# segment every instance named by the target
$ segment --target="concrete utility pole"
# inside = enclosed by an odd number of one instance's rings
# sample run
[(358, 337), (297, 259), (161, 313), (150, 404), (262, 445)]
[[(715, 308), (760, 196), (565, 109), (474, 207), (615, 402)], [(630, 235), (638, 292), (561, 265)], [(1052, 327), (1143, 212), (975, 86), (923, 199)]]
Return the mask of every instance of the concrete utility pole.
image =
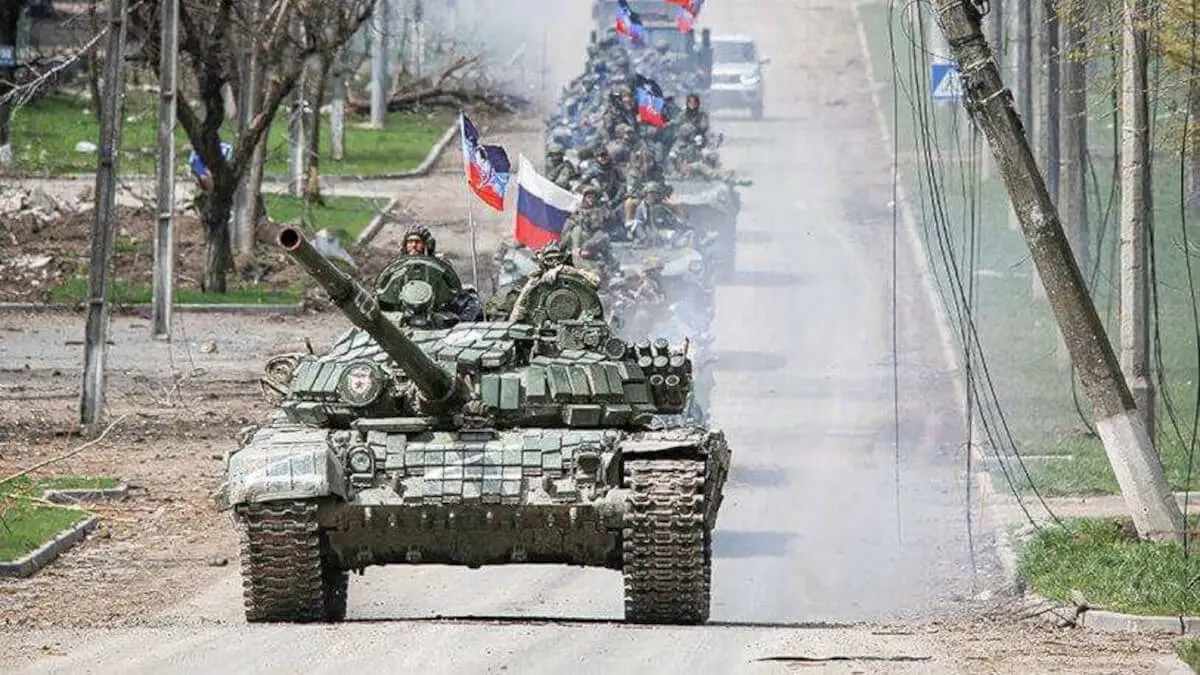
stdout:
[(1087, 8), (1081, 0), (1073, 0), (1060, 6), (1060, 24), (1064, 35), (1061, 62), (1063, 81), (1061, 132), (1062, 144), (1062, 168), (1060, 200), (1065, 225), (1077, 263), (1089, 285), (1093, 266), (1090, 251), (1089, 230), (1086, 197), (1087, 112), (1087, 63), (1084, 54), (1087, 38)]
[(1017, 41), (1016, 55), (1018, 84), (1017, 91), (1019, 98), (1019, 113), (1030, 143), (1034, 141), (1033, 133), (1035, 129), (1034, 123), (1033, 56), (1034, 35), (1033, 30), (1033, 8), (1031, 0), (1018, 2)]
[(169, 339), (173, 296), (173, 277), (174, 237), (173, 230), (176, 146), (175, 141), (177, 85), (178, 81), (178, 20), (179, 0), (165, 0), (160, 3), (161, 17), (158, 129), (157, 201), (158, 217), (155, 235), (152, 310), (152, 335), (158, 339)]
[(1045, 24), (1045, 48), (1042, 54), (1045, 66), (1044, 111), (1045, 119), (1042, 125), (1043, 163), (1049, 192), (1053, 201), (1058, 205), (1060, 196), (1060, 162), (1061, 86), (1059, 16), (1059, 0), (1044, 0)]
[[(248, 24), (244, 29), (247, 37), (242, 48), (240, 88), (238, 95), (238, 117), (239, 133), (244, 134), (251, 124), (261, 105), (261, 50), (255, 42), (253, 29), (259, 24), (261, 13), (260, 0), (250, 0)], [(234, 196), (233, 209), (233, 228), (231, 232), (231, 246), (235, 255), (252, 253), (254, 246), (254, 234), (257, 217), (257, 190), (261, 182), (261, 160), (257, 165), (257, 175), (253, 169), (260, 156), (259, 150), (263, 145), (262, 141), (254, 150), (256, 154), (251, 163), (251, 168), (243, 172)]]
[(0, 174), (10, 166), (13, 158), (11, 142), (11, 122), (13, 107), (12, 94), (16, 77), (18, 57), (17, 53), (19, 28), (22, 9), (22, 2), (9, 0), (0, 0)]
[(377, 0), (372, 17), (371, 70), (371, 98), (370, 123), (373, 128), (380, 129), (384, 127), (387, 109), (388, 80), (388, 38), (389, 0)]
[(303, 197), (306, 179), (307, 155), (308, 150), (307, 141), (308, 104), (306, 100), (306, 91), (308, 82), (307, 63), (297, 81), (293, 93), (292, 113), (289, 121), (290, 163), (290, 181), (289, 186), (292, 196)]
[(960, 70), (972, 114), (989, 143), (1028, 242), (1032, 257), (1048, 290), (1048, 297), (1096, 416), (1096, 426), (1139, 535), (1144, 538), (1181, 540), (1184, 526), (1182, 514), (1169, 489), (1162, 466), (1146, 430), (1078, 268), (1058, 216), (1021, 125), (981, 29), (981, 17), (976, 3), (962, 0), (937, 0), (938, 16)]
[(1150, 160), (1149, 147), (1147, 55), (1146, 31), (1140, 26), (1147, 7), (1145, 0), (1124, 0), (1123, 25), (1122, 103), (1121, 188), (1120, 285), (1120, 328), (1121, 366), (1150, 438), (1154, 439), (1155, 401), (1149, 354), (1150, 308), (1147, 229), (1152, 215), (1149, 202)]
[(425, 42), (424, 38), (425, 32), (425, 28), (423, 4), (422, 0), (414, 0), (412, 17), (413, 27), (412, 50), (413, 48), (413, 61), (416, 77), (421, 78), (424, 72)]
[(343, 52), (334, 61), (330, 75), (331, 81), (330, 144), (330, 156), (332, 160), (337, 161), (343, 160), (345, 153), (345, 133), (347, 94), (346, 80), (347, 76), (346, 67), (347, 53)]
[(1004, 64), (1006, 60), (1006, 23), (1007, 17), (1005, 13), (1003, 0), (991, 0), (989, 17), (991, 34), (990, 39), (995, 48), (995, 59), (998, 64)]
[(81, 424), (93, 425), (99, 422), (104, 404), (104, 381), (109, 318), (107, 296), (113, 239), (112, 219), (114, 214), (124, 104), (124, 46), (126, 35), (125, 0), (109, 0), (109, 29), (103, 78), (101, 119), (95, 194), (95, 216), (92, 233), (89, 263), (88, 305), (85, 333), (84, 373), (81, 397)]

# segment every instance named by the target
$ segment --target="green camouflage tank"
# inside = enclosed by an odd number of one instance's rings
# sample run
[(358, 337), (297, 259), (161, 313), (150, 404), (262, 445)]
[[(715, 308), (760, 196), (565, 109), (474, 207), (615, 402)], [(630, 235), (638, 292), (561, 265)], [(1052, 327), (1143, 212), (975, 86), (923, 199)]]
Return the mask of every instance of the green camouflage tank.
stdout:
[(710, 603), (711, 537), (732, 455), (722, 432), (694, 425), (663, 423), (682, 413), (693, 380), (690, 354), (663, 339), (630, 344), (612, 336), (593, 290), (566, 282), (535, 292), (529, 322), (428, 322), (435, 291), (420, 273), (390, 292), (386, 306), (315, 251), (297, 229), (284, 228), (278, 241), (328, 292), (356, 328), (345, 334), (328, 353), (282, 356), (271, 361), (267, 376), (279, 408), (271, 422), (248, 431), (226, 460), (226, 479), (218, 499), (232, 509), (240, 533), (245, 612), (249, 621), (341, 621), (345, 615), (349, 572), (375, 565), (414, 564), (488, 565), (548, 563), (604, 567), (623, 572), (627, 622), (693, 624), (707, 621)]

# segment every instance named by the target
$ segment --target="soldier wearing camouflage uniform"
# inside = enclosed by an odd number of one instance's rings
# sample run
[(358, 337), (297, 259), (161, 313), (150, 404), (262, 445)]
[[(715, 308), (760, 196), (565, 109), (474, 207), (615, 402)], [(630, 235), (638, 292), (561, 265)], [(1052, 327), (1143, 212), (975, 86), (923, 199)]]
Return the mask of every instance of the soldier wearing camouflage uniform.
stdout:
[(528, 318), (529, 306), (535, 288), (543, 284), (554, 284), (560, 276), (571, 276), (594, 288), (599, 289), (600, 279), (595, 273), (576, 267), (570, 253), (564, 250), (560, 244), (552, 242), (544, 246), (538, 254), (539, 269), (531, 273), (524, 286), (514, 302), (508, 321), (513, 322), (522, 322)]
[(611, 206), (617, 204), (624, 195), (624, 178), (606, 148), (601, 148), (595, 152), (595, 162), (589, 174), (586, 178), (587, 182), (593, 182), (599, 187), (601, 200)]
[(662, 168), (657, 162), (653, 151), (648, 147), (644, 147), (635, 154), (630, 165), (626, 168), (625, 175), (626, 182), (625, 221), (628, 223), (634, 219), (636, 207), (643, 194), (644, 185), (651, 181), (660, 183), (664, 181), (664, 173)]
[(560, 187), (568, 189), (572, 182), (579, 177), (578, 171), (572, 163), (565, 159), (565, 150), (560, 144), (552, 144), (547, 152), (546, 161), (546, 176), (553, 182)]
[(636, 239), (653, 241), (660, 238), (664, 230), (680, 230), (685, 229), (684, 225), (671, 207), (662, 200), (665, 195), (665, 188), (661, 183), (649, 182), (644, 185), (644, 197), (636, 207), (634, 217), (629, 226), (630, 232)]
[(623, 124), (636, 128), (639, 123), (637, 108), (632, 90), (628, 87), (622, 87), (615, 94), (604, 114), (601, 124), (600, 133), (602, 139), (606, 141), (618, 138), (618, 127)]
[(615, 265), (616, 261), (612, 253), (609, 229), (612, 213), (610, 208), (599, 202), (599, 188), (591, 183), (582, 188), (582, 205), (567, 219), (562, 239), (568, 250), (578, 257), (593, 261), (603, 269)]

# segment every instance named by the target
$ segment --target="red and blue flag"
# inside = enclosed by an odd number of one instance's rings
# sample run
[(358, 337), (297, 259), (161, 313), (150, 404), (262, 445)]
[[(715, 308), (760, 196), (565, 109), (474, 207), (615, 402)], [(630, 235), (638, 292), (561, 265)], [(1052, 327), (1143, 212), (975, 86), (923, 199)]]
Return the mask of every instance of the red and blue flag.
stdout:
[(485, 204), (498, 211), (504, 211), (504, 203), (511, 171), (511, 166), (506, 152), (501, 146), (481, 144), (478, 130), (465, 113), (460, 113), (460, 125), (464, 166), (470, 188)]
[(638, 14), (633, 11), (626, 0), (619, 0), (615, 27), (618, 34), (626, 36), (636, 45), (644, 44), (646, 36), (645, 29)]
[(668, 122), (667, 114), (665, 109), (666, 103), (663, 92), (657, 82), (637, 73), (635, 83), (635, 94), (639, 119), (649, 125), (664, 129)]
[(681, 33), (686, 33), (693, 30), (697, 19), (703, 6), (705, 0), (695, 0), (689, 4), (690, 6), (684, 3), (670, 3), (678, 5), (676, 12), (676, 21), (678, 29)]
[(674, 4), (689, 12), (694, 16), (698, 15), (701, 7), (703, 4), (703, 0), (666, 0), (667, 4)]
[(548, 243), (560, 240), (568, 218), (578, 207), (581, 201), (580, 197), (562, 188), (536, 171), (532, 164), (524, 155), (520, 155), (517, 179), (517, 188), (515, 238), (519, 243), (531, 249), (538, 250)]

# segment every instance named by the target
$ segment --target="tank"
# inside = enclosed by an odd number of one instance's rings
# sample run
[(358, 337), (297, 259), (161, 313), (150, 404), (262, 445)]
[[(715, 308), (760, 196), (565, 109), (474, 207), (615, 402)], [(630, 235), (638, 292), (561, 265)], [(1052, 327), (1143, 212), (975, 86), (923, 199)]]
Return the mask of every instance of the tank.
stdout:
[[(623, 572), (626, 622), (695, 625), (709, 618), (712, 532), (719, 510), (732, 454), (722, 431), (678, 421), (687, 404), (693, 369), (688, 349), (662, 338), (628, 342), (612, 336), (594, 291), (556, 276), (529, 296), (535, 300), (524, 322), (462, 321), (438, 328), (423, 324), (420, 302), (385, 312), (376, 293), (368, 292), (315, 251), (297, 229), (284, 228), (277, 241), (325, 290), (354, 326), (327, 353), (288, 355), (267, 364), (277, 409), (270, 421), (247, 431), (226, 458), (225, 479), (217, 500), (232, 512), (240, 536), (245, 615), (250, 622), (340, 621), (345, 617), (349, 573), (377, 565), (449, 564), (470, 567), (512, 564), (562, 564), (608, 568)], [(395, 297), (422, 300), (430, 294), (414, 278)]]

